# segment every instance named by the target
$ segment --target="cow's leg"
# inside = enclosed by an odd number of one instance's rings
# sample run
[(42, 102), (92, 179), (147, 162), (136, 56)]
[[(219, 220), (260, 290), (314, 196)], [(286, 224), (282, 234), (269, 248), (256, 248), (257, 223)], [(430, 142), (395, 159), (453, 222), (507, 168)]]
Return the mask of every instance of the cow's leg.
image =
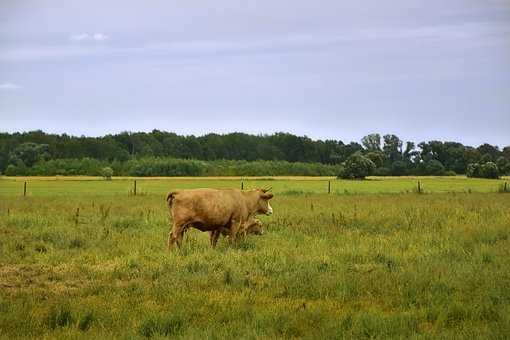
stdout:
[(175, 222), (170, 229), (169, 232), (167, 242), (167, 246), (169, 250), (174, 242), (173, 240), (172, 242), (172, 232), (174, 228), (175, 230)]
[(232, 219), (229, 224), (230, 233), (229, 234), (229, 238), (230, 242), (233, 242), (235, 240), (239, 230), (240, 230), (241, 223), (239, 220), (233, 219)]
[(177, 233), (177, 237), (176, 241), (179, 248), (181, 247), (182, 242), (184, 235), (188, 228), (186, 227), (188, 226), (185, 226), (180, 229), (180, 232)]
[(179, 248), (180, 247), (184, 232), (186, 228), (183, 224), (174, 222), (172, 230), (170, 231), (167, 243), (168, 248), (169, 250), (176, 241)]
[(219, 237), (221, 233), (220, 229), (217, 229), (213, 231), (209, 231), (210, 241), (211, 246), (214, 248), (216, 245)]

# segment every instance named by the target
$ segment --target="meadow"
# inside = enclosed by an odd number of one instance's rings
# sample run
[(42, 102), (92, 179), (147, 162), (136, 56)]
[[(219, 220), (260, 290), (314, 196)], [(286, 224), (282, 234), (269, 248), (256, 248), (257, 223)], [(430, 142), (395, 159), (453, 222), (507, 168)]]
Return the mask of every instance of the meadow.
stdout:
[[(505, 181), (452, 178), (372, 178), (367, 181), (341, 181), (330, 178), (243, 178), (244, 188), (272, 186), (274, 215), (261, 217), (265, 227), (265, 235), (245, 237), (232, 244), (223, 237), (215, 250), (210, 248), (206, 234), (195, 231), (188, 232), (181, 248), (168, 252), (165, 246), (169, 223), (163, 194), (172, 189), (198, 187), (240, 187), (241, 178), (213, 178), (137, 179), (137, 197), (131, 193), (134, 177), (104, 181), (97, 178), (0, 178), (0, 337), (5, 338), (209, 338), (213, 339), (238, 338), (403, 338), (472, 338), (505, 339), (510, 333), (510, 194), (498, 192)], [(22, 197), (24, 180), (28, 180), (27, 197)], [(415, 191), (418, 179), (424, 191), (421, 195)], [(331, 180), (331, 194), (326, 193)]]
[(135, 179), (138, 194), (159, 194), (164, 195), (171, 190), (207, 187), (218, 188), (241, 188), (241, 182), (244, 189), (263, 187), (271, 187), (274, 193), (285, 194), (328, 193), (328, 186), (330, 192), (334, 194), (364, 194), (407, 193), (417, 191), (417, 185), (419, 181), (421, 189), (424, 193), (480, 192), (498, 192), (507, 181), (507, 190), (510, 190), (510, 181), (508, 177), (503, 177), (498, 180), (493, 180), (474, 178), (468, 178), (464, 176), (442, 177), (370, 177), (365, 181), (353, 180), (343, 180), (332, 177), (301, 177), (295, 176), (283, 177), (251, 177), (247, 178), (237, 177), (115, 177), (107, 182), (100, 177), (88, 176), (15, 177), (0, 176), (0, 197), (18, 196), (23, 194), (24, 183), (27, 182), (27, 196), (82, 195), (120, 195), (133, 194)]

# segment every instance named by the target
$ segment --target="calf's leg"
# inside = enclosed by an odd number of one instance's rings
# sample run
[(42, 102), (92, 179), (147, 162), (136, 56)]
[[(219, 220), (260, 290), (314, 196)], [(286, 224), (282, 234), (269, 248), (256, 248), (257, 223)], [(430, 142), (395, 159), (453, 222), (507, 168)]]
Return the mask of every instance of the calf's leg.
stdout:
[(209, 231), (210, 241), (211, 246), (214, 248), (216, 245), (219, 237), (221, 233), (220, 229), (217, 229), (213, 231)]

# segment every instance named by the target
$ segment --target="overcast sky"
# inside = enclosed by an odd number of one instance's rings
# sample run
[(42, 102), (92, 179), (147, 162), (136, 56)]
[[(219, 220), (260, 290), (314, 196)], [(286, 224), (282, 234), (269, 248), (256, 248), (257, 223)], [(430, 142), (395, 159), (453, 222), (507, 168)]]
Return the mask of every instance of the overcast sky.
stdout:
[(421, 141), (434, 139), (459, 141), (472, 146), (487, 142), (501, 146), (510, 145), (510, 1), (506, 0), (397, 0), (385, 1), (325, 0), (321, 1), (279, 0), (241, 1), (237, 0), (121, 1), (0, 0), (0, 131), (25, 131), (39, 129), (49, 132), (91, 135), (132, 131), (168, 130), (181, 134), (223, 133), (237, 131), (259, 134), (283, 131), (319, 139), (331, 138), (354, 142), (370, 132), (394, 133), (406, 140)]

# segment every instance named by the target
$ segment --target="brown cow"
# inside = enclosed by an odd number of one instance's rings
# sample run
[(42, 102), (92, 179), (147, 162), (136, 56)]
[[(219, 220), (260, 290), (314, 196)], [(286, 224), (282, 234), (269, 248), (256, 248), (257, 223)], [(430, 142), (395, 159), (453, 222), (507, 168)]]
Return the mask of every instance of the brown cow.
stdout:
[(221, 231), (228, 228), (231, 239), (234, 239), (240, 229), (257, 214), (263, 214), (270, 215), (273, 211), (268, 201), (274, 196), (268, 190), (258, 189), (243, 191), (236, 189), (190, 189), (171, 192), (167, 195), (167, 201), (173, 221), (173, 226), (169, 234), (168, 240), (167, 244), (169, 248), (176, 242), (180, 248), (184, 232), (191, 226), (202, 231), (212, 231), (211, 238), (211, 245), (214, 247)]

